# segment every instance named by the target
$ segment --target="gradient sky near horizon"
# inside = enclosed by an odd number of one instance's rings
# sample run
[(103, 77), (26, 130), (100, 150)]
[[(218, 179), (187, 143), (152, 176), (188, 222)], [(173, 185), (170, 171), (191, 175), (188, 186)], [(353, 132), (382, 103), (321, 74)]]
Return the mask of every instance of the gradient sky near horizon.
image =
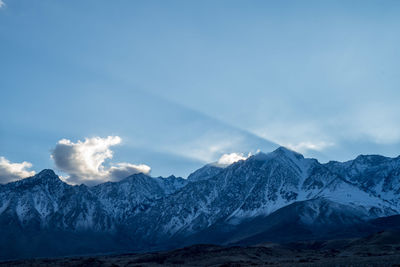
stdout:
[(346, 161), (360, 154), (382, 154), (386, 156), (398, 156), (400, 152), (400, 1), (180, 1), (55, 1), (1, 0), (0, 5), (0, 156), (12, 163), (28, 162), (34, 165), (29, 169), (37, 172), (44, 168), (58, 168), (50, 156), (59, 142), (75, 144), (88, 138), (114, 136), (120, 138), (120, 142), (111, 141), (107, 149), (113, 150), (113, 158), (107, 157), (101, 163), (107, 168), (113, 162), (149, 165), (153, 176), (186, 175), (205, 164), (217, 160), (225, 153), (269, 152), (279, 145), (283, 145), (324, 162), (330, 160)]

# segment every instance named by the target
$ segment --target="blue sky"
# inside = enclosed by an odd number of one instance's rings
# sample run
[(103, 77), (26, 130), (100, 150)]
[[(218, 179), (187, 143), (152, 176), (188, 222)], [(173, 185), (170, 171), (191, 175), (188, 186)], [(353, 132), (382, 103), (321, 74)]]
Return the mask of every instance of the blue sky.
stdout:
[(259, 149), (268, 153), (278, 145), (284, 145), (322, 161), (351, 159), (359, 154), (380, 154), (397, 157), (400, 153), (400, 48), (400, 1), (51, 1), (3, 0), (0, 5), (0, 114), (0, 155), (12, 163), (28, 162), (32, 164), (31, 170), (39, 171), (44, 168), (57, 168), (51, 155), (60, 140), (67, 139), (73, 144), (95, 137), (119, 136), (121, 141), (106, 148), (113, 151), (113, 158), (106, 157), (100, 168), (109, 168), (113, 162), (150, 165), (152, 175), (188, 175), (191, 171), (228, 153), (254, 153)]

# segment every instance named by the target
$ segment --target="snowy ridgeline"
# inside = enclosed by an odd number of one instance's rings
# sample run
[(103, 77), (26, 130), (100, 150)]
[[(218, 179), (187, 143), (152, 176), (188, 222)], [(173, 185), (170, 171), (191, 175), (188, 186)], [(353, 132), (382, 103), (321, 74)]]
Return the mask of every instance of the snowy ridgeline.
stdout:
[(209, 164), (191, 174), (187, 179), (177, 178), (173, 176), (166, 178), (153, 178), (143, 174), (135, 174), (117, 182), (109, 182), (92, 187), (67, 185), (51, 170), (45, 170), (32, 177), (0, 186), (0, 227), (18, 229), (22, 231), (88, 231), (98, 233), (116, 234), (131, 238), (140, 246), (175, 240), (182, 240), (190, 235), (195, 240), (212, 242), (213, 238), (207, 239), (205, 232), (221, 238), (215, 242), (224, 242), (224, 232), (228, 229), (238, 229), (239, 225), (253, 223), (253, 227), (255, 222), (265, 218), (262, 225), (273, 217), (275, 222), (287, 218), (300, 222), (305, 225), (337, 225), (357, 223), (379, 217), (389, 216), (400, 213), (400, 158), (389, 158), (375, 155), (358, 157), (354, 160), (342, 163), (336, 161), (321, 165), (317, 160), (305, 158), (300, 154), (282, 147), (268, 154), (260, 153), (225, 167)]

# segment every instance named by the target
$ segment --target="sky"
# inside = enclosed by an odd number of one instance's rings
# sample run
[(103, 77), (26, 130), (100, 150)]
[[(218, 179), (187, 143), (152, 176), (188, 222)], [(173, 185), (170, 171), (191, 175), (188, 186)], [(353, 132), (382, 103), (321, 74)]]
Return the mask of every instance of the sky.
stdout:
[(108, 180), (118, 180), (131, 173), (142, 172), (157, 176), (186, 176), (204, 164), (229, 159), (238, 160), (258, 151), (268, 152), (282, 145), (324, 162), (331, 160), (347, 161), (361, 154), (380, 154), (393, 157), (400, 155), (400, 32), (400, 1), (253, 1), (123, 1), (0, 0), (0, 183), (28, 176), (45, 168), (52, 168), (70, 183), (96, 183)]

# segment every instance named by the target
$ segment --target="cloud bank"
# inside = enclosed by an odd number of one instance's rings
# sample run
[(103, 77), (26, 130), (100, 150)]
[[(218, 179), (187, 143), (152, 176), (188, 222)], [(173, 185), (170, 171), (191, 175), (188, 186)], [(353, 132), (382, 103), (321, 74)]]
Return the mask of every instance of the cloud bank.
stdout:
[(4, 157), (0, 157), (0, 183), (6, 183), (35, 175), (35, 171), (26, 170), (32, 167), (31, 163), (25, 161), (21, 163), (12, 163)]
[(217, 162), (218, 165), (223, 166), (228, 166), (236, 162), (241, 160), (245, 160), (252, 155), (251, 154), (250, 152), (247, 157), (242, 154), (244, 153), (231, 153), (229, 154), (223, 154), (219, 159)]
[(130, 175), (138, 173), (150, 173), (151, 168), (145, 164), (136, 165), (128, 163), (111, 163), (109, 167), (103, 165), (107, 159), (111, 159), (113, 156), (113, 152), (110, 147), (121, 143), (121, 138), (117, 136), (109, 136), (105, 138), (97, 137), (87, 138), (83, 141), (79, 141), (74, 143), (67, 139), (63, 139), (58, 142), (51, 155), (57, 168), (70, 175), (64, 179), (69, 183), (78, 184), (83, 183), (92, 185), (107, 181), (117, 181)]

